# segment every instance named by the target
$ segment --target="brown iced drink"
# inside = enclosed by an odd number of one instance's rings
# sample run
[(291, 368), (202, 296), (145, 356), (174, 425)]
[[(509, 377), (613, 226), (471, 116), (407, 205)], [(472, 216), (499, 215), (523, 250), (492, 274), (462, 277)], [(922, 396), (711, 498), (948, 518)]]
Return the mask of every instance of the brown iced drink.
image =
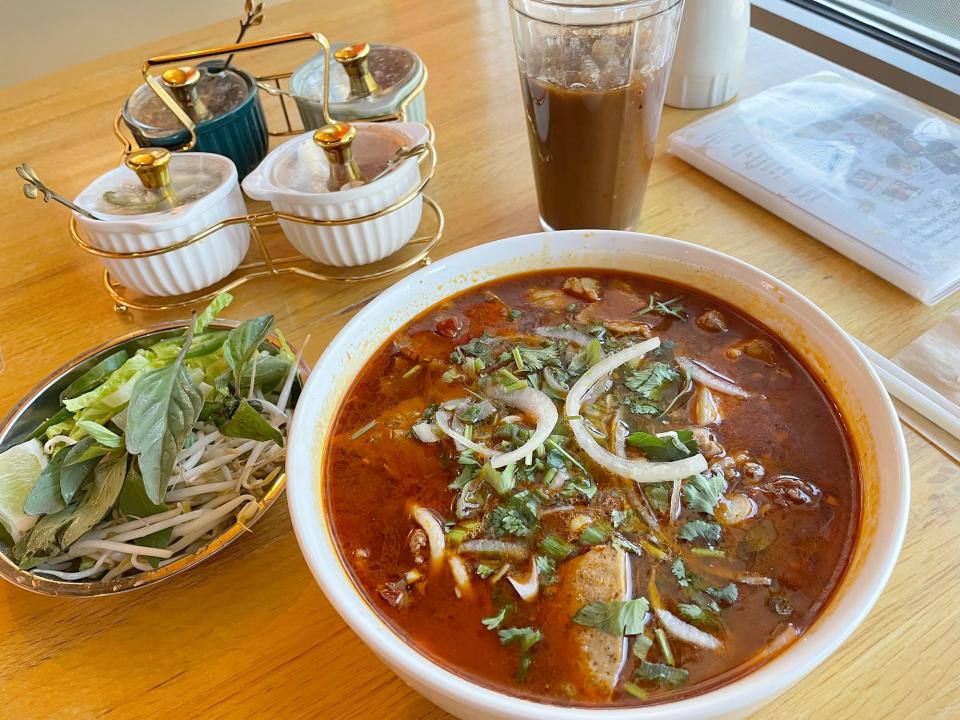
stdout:
[(659, 68), (640, 81), (612, 89), (562, 87), (521, 74), (521, 79), (531, 151), (542, 220), (553, 229), (594, 228), (632, 229), (638, 223), (655, 146), (664, 90), (665, 72)]

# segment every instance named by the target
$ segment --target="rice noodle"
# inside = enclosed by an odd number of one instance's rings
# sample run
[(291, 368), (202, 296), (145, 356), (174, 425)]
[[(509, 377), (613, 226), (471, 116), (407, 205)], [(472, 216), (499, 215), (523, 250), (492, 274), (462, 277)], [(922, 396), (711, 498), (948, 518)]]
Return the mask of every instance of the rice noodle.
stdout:
[(445, 552), (445, 538), (442, 525), (432, 512), (421, 506), (415, 505), (410, 512), (413, 518), (425, 532), (429, 541), (432, 569), (435, 573), (442, 565)]
[(671, 462), (651, 462), (621, 458), (602, 447), (589, 433), (580, 414), (583, 398), (593, 385), (621, 366), (660, 346), (659, 337), (653, 337), (622, 350), (600, 361), (586, 371), (570, 390), (565, 403), (565, 412), (576, 441), (591, 459), (609, 471), (640, 483), (648, 483), (678, 480), (706, 470), (708, 465), (702, 454)]
[(719, 639), (683, 621), (665, 609), (660, 608), (655, 610), (657, 618), (664, 630), (677, 639), (710, 650), (718, 650), (722, 648), (723, 644)]
[(506, 392), (498, 383), (490, 382), (485, 385), (483, 389), (488, 396), (536, 418), (536, 429), (525, 443), (515, 450), (497, 455), (490, 464), (495, 468), (501, 468), (524, 459), (542, 445), (549, 437), (558, 422), (559, 415), (553, 401), (546, 395), (540, 391), (528, 386), (513, 392)]

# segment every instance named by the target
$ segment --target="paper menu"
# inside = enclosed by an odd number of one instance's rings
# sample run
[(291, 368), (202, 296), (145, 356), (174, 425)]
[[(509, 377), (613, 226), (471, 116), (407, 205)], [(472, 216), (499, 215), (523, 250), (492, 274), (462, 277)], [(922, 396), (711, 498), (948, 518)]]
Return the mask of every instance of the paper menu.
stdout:
[(670, 135), (669, 151), (792, 223), (926, 303), (933, 304), (960, 287), (960, 124), (936, 115), (898, 93), (825, 71), (773, 88), (714, 113)]

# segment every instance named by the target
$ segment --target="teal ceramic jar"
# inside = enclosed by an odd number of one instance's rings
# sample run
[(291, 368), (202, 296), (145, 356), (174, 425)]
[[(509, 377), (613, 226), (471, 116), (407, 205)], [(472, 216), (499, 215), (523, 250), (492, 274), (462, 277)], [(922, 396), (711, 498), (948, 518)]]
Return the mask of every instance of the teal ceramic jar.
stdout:
[[(196, 68), (187, 66), (166, 70), (158, 81), (194, 122), (197, 141), (192, 150), (220, 154), (233, 160), (241, 179), (258, 165), (267, 154), (268, 132), (255, 80), (251, 75), (232, 66), (225, 71), (218, 71), (223, 62), (218, 60), (199, 64)], [(190, 138), (189, 132), (151, 87), (144, 83), (131, 94), (124, 106), (122, 116), (140, 147), (162, 147), (175, 150), (187, 144)]]

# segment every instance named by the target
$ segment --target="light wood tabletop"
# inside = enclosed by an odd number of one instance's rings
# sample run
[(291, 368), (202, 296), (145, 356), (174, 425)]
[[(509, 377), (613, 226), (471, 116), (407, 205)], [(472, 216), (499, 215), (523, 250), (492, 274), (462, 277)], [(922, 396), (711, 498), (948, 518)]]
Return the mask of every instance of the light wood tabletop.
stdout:
[[(298, 550), (284, 502), (277, 505), (252, 532), (207, 564), (152, 588), (120, 596), (86, 600), (46, 598), (0, 582), (0, 718), (242, 718), (251, 717), (439, 718), (447, 715), (405, 685), (368, 650), (338, 616), (315, 584)], [(117, 314), (101, 286), (101, 268), (68, 239), (64, 209), (23, 198), (13, 167), (24, 160), (32, 164), (47, 184), (69, 197), (117, 162), (120, 147), (110, 130), (114, 114), (139, 81), (139, 65), (149, 55), (221, 44), (234, 37), (234, 20), (112, 55), (0, 91), (0, 411), (10, 408), (45, 375), (83, 350), (144, 324), (186, 315), (182, 312)], [(445, 209), (449, 228), (434, 257), (498, 238), (539, 230), (533, 181), (505, 2), (421, 0), (306, 0), (267, 7), (265, 23), (250, 38), (316, 29), (335, 39), (396, 43), (417, 51), (431, 72), (427, 90), (428, 115), (436, 128), (440, 170), (428, 191)], [(910, 526), (901, 559), (879, 603), (849, 641), (813, 673), (757, 716), (768, 719), (831, 718), (960, 718), (960, 693), (954, 672), (960, 664), (960, 557), (955, 548), (960, 502), (960, 469), (910, 430), (906, 430), (913, 480)], [(641, 230), (700, 243), (749, 261), (807, 295), (849, 331), (889, 356), (960, 305), (960, 294), (931, 309), (664, 151), (663, 137), (704, 113), (666, 109)], [(331, 315), (386, 284), (345, 287), (285, 276), (243, 286), (228, 315), (241, 318), (269, 310), (294, 343), (313, 333), (305, 355), (312, 363), (346, 317)], [(744, 95), (824, 66), (824, 61), (753, 32)], [(291, 47), (240, 63), (256, 71), (292, 69), (313, 50)]]

